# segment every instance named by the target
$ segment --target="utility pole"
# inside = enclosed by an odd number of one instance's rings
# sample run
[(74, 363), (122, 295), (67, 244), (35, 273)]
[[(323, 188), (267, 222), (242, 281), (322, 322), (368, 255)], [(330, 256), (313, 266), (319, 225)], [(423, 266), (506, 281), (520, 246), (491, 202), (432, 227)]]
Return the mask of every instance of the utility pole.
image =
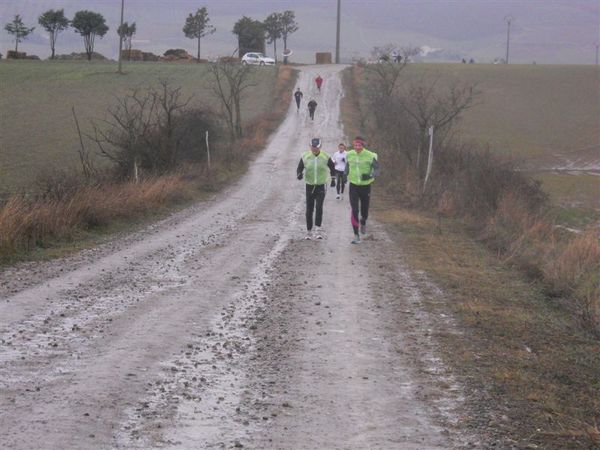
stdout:
[(337, 0), (337, 19), (336, 40), (335, 64), (339, 64), (340, 60), (339, 61), (340, 43), (340, 18), (341, 4), (341, 0)]
[(507, 22), (507, 31), (506, 50), (506, 54), (505, 63), (509, 65), (509, 58), (510, 38), (510, 32), (511, 22), (515, 19), (511, 16), (509, 15), (505, 17), (505, 21)]
[[(118, 33), (119, 35), (119, 44), (118, 65), (118, 73), (122, 75), (122, 50), (123, 38), (122, 33)], [(120, 27), (121, 32), (122, 30), (123, 23), (124, 17), (124, 0), (121, 0), (121, 6)]]

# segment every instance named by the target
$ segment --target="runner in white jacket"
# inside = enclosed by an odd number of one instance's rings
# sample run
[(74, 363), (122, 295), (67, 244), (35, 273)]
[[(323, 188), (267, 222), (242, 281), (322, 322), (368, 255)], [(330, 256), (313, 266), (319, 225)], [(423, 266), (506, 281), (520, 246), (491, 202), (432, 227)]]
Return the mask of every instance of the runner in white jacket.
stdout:
[(338, 146), (338, 150), (333, 154), (332, 159), (335, 165), (336, 181), (336, 190), (337, 192), (336, 199), (340, 200), (339, 199), (343, 198), (344, 190), (346, 182), (346, 177), (345, 173), (347, 157), (346, 159), (346, 150), (347, 148), (345, 144), (341, 143)]

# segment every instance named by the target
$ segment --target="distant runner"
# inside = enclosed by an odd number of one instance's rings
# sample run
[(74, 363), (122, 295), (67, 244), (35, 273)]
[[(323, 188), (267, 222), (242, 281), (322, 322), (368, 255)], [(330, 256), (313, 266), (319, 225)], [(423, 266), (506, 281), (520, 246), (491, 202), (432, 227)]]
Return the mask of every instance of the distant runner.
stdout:
[(303, 97), (303, 93), (301, 92), (300, 88), (297, 88), (296, 92), (294, 94), (295, 99), (297, 106), (297, 111), (299, 111), (301, 101)]
[(338, 146), (338, 151), (335, 152), (332, 157), (335, 166), (336, 178), (336, 190), (337, 192), (336, 199), (343, 199), (344, 190), (346, 182), (346, 174), (345, 174), (347, 154), (346, 151), (347, 148), (345, 144), (341, 143)]
[(318, 91), (322, 90), (321, 89), (321, 87), (323, 82), (323, 78), (322, 78), (319, 73), (315, 79), (315, 81)]
[(317, 102), (313, 99), (311, 99), (308, 104), (309, 114), (311, 120), (314, 120), (314, 114), (317, 106)]
[(310, 146), (310, 151), (305, 152), (302, 156), (297, 167), (297, 177), (300, 181), (304, 176), (306, 185), (306, 222), (307, 234), (305, 239), (309, 240), (313, 237), (312, 233), (313, 225), (313, 214), (316, 204), (316, 209), (314, 221), (315, 227), (315, 239), (323, 239), (322, 228), (323, 206), (326, 190), (326, 184), (330, 176), (333, 176), (335, 172), (335, 167), (330, 157), (327, 153), (321, 151), (321, 138), (312, 138)]
[[(349, 188), (349, 195), (351, 207), (351, 221), (354, 233), (354, 238), (351, 244), (358, 244), (362, 241), (360, 235), (366, 234), (366, 223), (368, 216), (371, 186), (375, 177), (379, 175), (379, 166), (377, 154), (368, 150), (364, 147), (365, 141), (362, 137), (356, 136), (353, 142), (353, 149), (347, 153), (347, 163), (345, 171), (350, 183)], [(359, 219), (359, 209), (360, 211), (360, 222)], [(359, 233), (359, 224), (360, 226), (360, 234)]]

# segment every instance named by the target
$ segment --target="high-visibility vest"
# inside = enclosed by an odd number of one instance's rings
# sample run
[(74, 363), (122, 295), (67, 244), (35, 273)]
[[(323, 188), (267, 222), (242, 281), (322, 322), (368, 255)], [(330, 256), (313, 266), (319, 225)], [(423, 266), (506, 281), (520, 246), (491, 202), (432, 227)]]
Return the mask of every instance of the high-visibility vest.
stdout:
[(374, 179), (362, 180), (362, 174), (372, 174), (372, 166), (373, 160), (377, 160), (377, 154), (368, 150), (363, 148), (363, 149), (359, 154), (354, 150), (347, 152), (348, 179), (351, 184), (358, 185), (368, 185), (373, 183)]
[(311, 151), (307, 151), (302, 157), (305, 171), (305, 183), (311, 185), (321, 185), (327, 183), (329, 172), (328, 163), (330, 156), (326, 153), (322, 151), (316, 156)]

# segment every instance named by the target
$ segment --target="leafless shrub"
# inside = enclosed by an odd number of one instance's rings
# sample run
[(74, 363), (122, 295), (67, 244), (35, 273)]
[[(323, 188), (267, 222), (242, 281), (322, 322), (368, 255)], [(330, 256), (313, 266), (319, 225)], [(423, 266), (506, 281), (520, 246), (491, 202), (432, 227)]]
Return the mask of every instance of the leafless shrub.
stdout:
[(419, 137), (416, 152), (416, 168), (422, 174), (423, 162), (426, 159), (421, 157), (422, 150), (426, 144), (429, 127), (433, 128), (435, 135), (436, 146), (440, 145), (450, 133), (464, 112), (474, 106), (479, 93), (475, 84), (456, 81), (450, 81), (441, 86), (439, 75), (431, 80), (421, 79), (406, 86), (399, 95), (397, 101), (400, 105), (412, 119), (418, 130)]
[(213, 157), (227, 157), (229, 152), (228, 137), (224, 131), (222, 121), (211, 111), (205, 109), (196, 108), (189, 109), (179, 118), (180, 122), (178, 132), (179, 136), (179, 153), (178, 158), (180, 162), (205, 162), (207, 157), (207, 150), (206, 133), (208, 133), (210, 151)]
[(100, 154), (115, 164), (120, 175), (124, 178), (130, 177), (138, 167), (152, 174), (163, 173), (173, 169), (178, 161), (182, 137), (180, 131), (182, 120), (192, 97), (183, 100), (180, 87), (172, 87), (167, 80), (160, 80), (158, 88), (151, 88), (146, 91), (136, 89), (118, 101), (117, 106), (110, 108), (108, 112), (108, 119), (93, 124), (93, 136), (89, 136), (96, 145)]
[(498, 209), (501, 200), (508, 194), (512, 193), (520, 198), (527, 210), (536, 214), (540, 212), (547, 201), (547, 197), (542, 190), (539, 183), (517, 171), (515, 161), (496, 155), (489, 151), (483, 151), (469, 146), (450, 143), (439, 147), (437, 163), (433, 170), (432, 183), (423, 198), (424, 204), (436, 207), (442, 195), (453, 197), (454, 211), (447, 211), (454, 216), (467, 216), (473, 220), (484, 221)]
[(364, 67), (368, 84), (368, 94), (372, 102), (379, 102), (384, 101), (390, 97), (397, 87), (401, 79), (400, 76), (408, 62), (409, 55), (414, 54), (414, 50), (410, 49), (403, 49), (401, 60), (397, 62), (390, 59), (390, 55), (394, 47), (390, 45), (382, 48), (376, 47), (372, 52), (374, 60), (372, 64), (365, 64)]
[(241, 111), (241, 102), (244, 94), (247, 89), (256, 85), (251, 80), (250, 76), (254, 68), (249, 65), (242, 65), (227, 59), (221, 58), (219, 61), (209, 64), (209, 71), (214, 82), (211, 86), (214, 94), (220, 102), (223, 116), (228, 127), (231, 139), (234, 140), (243, 137), (243, 131)]
[(39, 200), (50, 200), (55, 201), (63, 199), (74, 194), (80, 187), (86, 183), (86, 180), (73, 170), (54, 168), (47, 168), (38, 173), (33, 183), (32, 196)]

